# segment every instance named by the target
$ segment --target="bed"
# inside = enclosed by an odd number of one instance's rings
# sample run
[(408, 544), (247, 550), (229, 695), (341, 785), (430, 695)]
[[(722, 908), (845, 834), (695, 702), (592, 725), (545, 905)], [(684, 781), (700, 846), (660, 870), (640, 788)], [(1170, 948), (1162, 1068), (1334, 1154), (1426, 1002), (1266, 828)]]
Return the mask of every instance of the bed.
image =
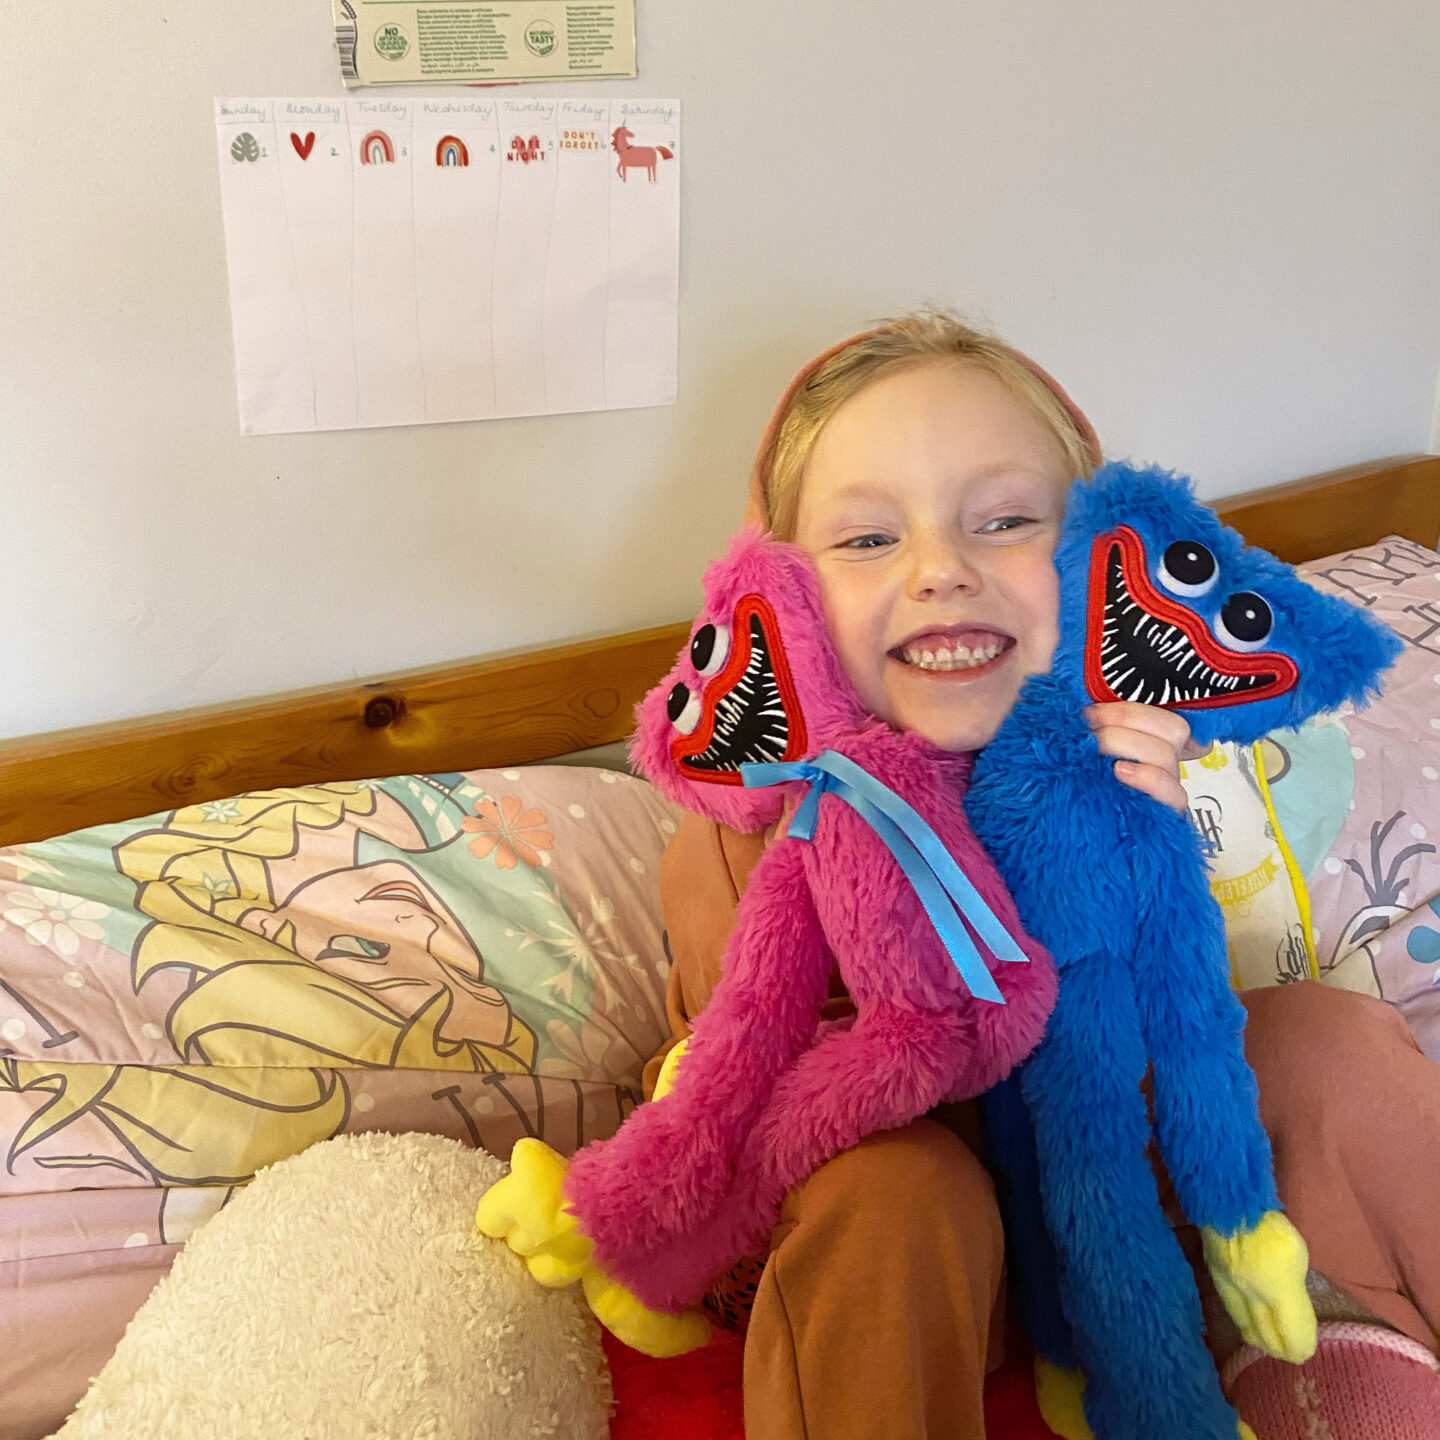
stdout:
[[(666, 1032), (664, 940), (654, 876), (675, 813), (616, 760), (634, 703), (667, 669), (689, 630), (680, 624), (256, 702), (0, 744), (0, 1206), (0, 1440), (46, 1435), (62, 1419), (186, 1236), (260, 1166), (343, 1129), (431, 1129), (504, 1154), (520, 1134), (538, 1134), (565, 1151), (612, 1132), (640, 1097), (640, 1067)], [(1440, 879), (1440, 653), (1440, 457), (1403, 456), (1226, 499), (1216, 508), (1245, 535), (1382, 615), (1407, 639), (1405, 656), (1380, 706), (1187, 767), (1193, 819), (1215, 848), (1212, 885), (1226, 912), (1236, 984), (1279, 984), (1309, 974), (1395, 1002), (1430, 1053), (1439, 1057)]]

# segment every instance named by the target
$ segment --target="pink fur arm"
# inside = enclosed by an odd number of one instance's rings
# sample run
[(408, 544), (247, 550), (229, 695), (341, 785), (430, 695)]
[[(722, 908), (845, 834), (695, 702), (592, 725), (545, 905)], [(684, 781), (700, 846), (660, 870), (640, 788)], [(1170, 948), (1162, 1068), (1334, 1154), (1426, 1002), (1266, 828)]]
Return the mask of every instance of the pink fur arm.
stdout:
[(768, 1234), (786, 1194), (833, 1156), (873, 1132), (907, 1124), (947, 1096), (958, 1073), (973, 1056), (976, 1037), (967, 1016), (951, 1011), (918, 1013), (907, 1005), (878, 1002), (864, 1008), (851, 1028), (829, 1032), (782, 1079), (740, 1158), (740, 1184), (748, 1193), (763, 1235)]
[(640, 1105), (612, 1139), (589, 1145), (575, 1157), (565, 1184), (565, 1195), (600, 1264), (654, 1308), (676, 1308), (695, 1299), (705, 1283), (739, 1255), (715, 1253), (701, 1233), (716, 1237), (734, 1227), (711, 1223), (717, 1211), (736, 1205), (735, 1165), (780, 1076), (813, 1040), (832, 962), (817, 919), (797, 842), (779, 842), (766, 853), (754, 870), (723, 961), (721, 980), (696, 1023), (673, 1090), (662, 1102)]
[(854, 1021), (833, 1026), (781, 1077), (765, 1110), (751, 1129), (738, 1158), (727, 1202), (687, 1236), (683, 1250), (649, 1258), (643, 1269), (630, 1272), (632, 1287), (662, 1308), (678, 1308), (699, 1300), (707, 1283), (742, 1255), (763, 1253), (786, 1194), (828, 1160), (875, 1131), (906, 1124), (941, 1100), (964, 1056), (973, 1049), (973, 1033), (954, 1012), (918, 1014), (905, 1005), (876, 1004)]

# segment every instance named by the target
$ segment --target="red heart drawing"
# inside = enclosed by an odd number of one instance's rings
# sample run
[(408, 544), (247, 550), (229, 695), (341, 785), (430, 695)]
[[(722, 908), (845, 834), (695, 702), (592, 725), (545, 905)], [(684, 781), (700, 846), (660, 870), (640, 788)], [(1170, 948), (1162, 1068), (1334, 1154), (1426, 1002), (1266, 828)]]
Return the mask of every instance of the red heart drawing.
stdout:
[(313, 147), (316, 135), (311, 131), (306, 134), (303, 140), (296, 132), (291, 132), (290, 137), (292, 144), (302, 161), (307, 159)]

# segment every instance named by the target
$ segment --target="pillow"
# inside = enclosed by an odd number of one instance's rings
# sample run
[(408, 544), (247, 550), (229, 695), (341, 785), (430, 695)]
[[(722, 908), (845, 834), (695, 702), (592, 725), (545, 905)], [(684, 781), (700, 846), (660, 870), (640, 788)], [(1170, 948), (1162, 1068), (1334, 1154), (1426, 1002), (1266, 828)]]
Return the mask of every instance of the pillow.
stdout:
[(608, 770), (538, 767), (327, 784), (246, 794), (0, 851), (0, 1134), (7, 1156), (0, 1195), (83, 1187), (218, 1187), (222, 1192), (270, 1163), (338, 1133), (371, 1130), (438, 1132), (504, 1155), (520, 1134), (536, 1134), (565, 1153), (613, 1131), (639, 1098), (641, 1067), (668, 1034), (664, 1004), (665, 961), (655, 872), (674, 821), (671, 807), (645, 782)]
[[(1218, 798), (1234, 801), (1220, 818), (1226, 849), (1212, 857), (1212, 885), (1225, 908), (1233, 966), (1243, 984), (1284, 983), (1310, 970), (1327, 983), (1378, 996), (1397, 1006), (1428, 1055), (1440, 1061), (1440, 867), (1434, 836), (1440, 835), (1440, 554), (1402, 538), (1390, 538), (1299, 567), (1316, 587), (1361, 603), (1394, 628), (1406, 643), (1379, 699), (1365, 710), (1342, 709), (1294, 731), (1277, 732), (1246, 754), (1228, 756), (1250, 794), (1231, 789)], [(1183, 776), (1196, 822), (1205, 833), (1205, 796), (1215, 788), (1216, 772), (1191, 761)], [(1241, 902), (1247, 874), (1254, 897), (1247, 911)]]
[(1181, 778), (1189, 800), (1189, 815), (1207, 850), (1211, 889), (1222, 908), (1233, 985), (1238, 989), (1267, 986), (1316, 975), (1304, 882), (1297, 874), (1283, 834), (1273, 822), (1268, 810), (1262, 752), (1258, 746), (1217, 744), (1201, 760), (1181, 763)]
[(341, 1136), (268, 1169), (193, 1240), (143, 1306), (57, 1440), (169, 1440), (180, 1435), (222, 1440), (350, 1440), (354, 1437), (460, 1437), (493, 1440), (522, 1436), (601, 1440), (608, 1434), (611, 1389), (598, 1328), (575, 1287), (558, 1291), (539, 1287), (504, 1245), (474, 1232), (475, 1200), (506, 1171), (497, 1159), (434, 1136)]

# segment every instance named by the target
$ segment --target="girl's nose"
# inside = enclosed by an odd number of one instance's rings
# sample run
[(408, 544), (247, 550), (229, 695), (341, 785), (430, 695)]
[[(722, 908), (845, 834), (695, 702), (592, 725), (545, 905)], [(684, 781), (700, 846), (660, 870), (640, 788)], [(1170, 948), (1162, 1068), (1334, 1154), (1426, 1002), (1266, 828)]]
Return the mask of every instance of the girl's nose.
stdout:
[(956, 593), (973, 594), (980, 590), (980, 573), (960, 546), (950, 540), (937, 537), (916, 542), (909, 577), (909, 589), (912, 599), (946, 598)]

